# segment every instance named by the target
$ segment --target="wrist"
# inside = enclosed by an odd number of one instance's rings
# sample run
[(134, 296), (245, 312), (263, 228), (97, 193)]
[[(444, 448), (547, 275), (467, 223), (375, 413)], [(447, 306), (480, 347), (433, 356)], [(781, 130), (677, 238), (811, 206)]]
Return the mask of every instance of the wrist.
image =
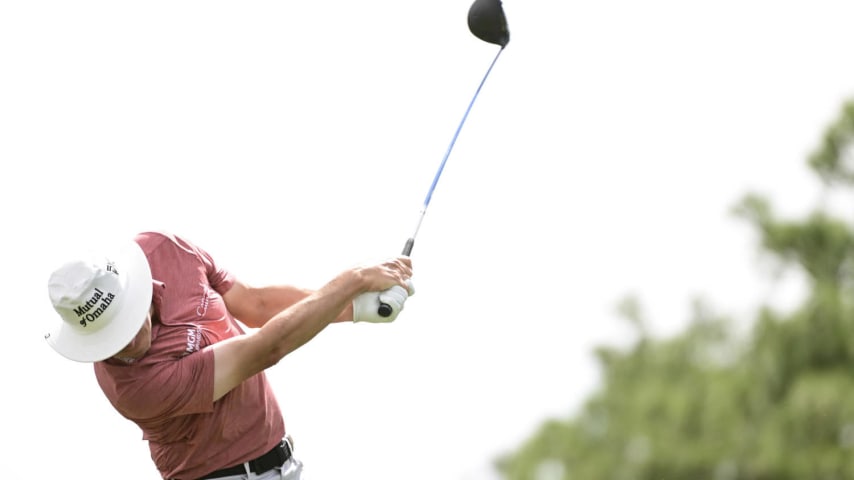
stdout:
[(370, 279), (366, 267), (356, 267), (349, 271), (348, 283), (352, 286), (352, 297), (371, 291), (371, 286)]
[(354, 314), (353, 303), (351, 300), (344, 309), (333, 321), (333, 323), (352, 322), (354, 319)]

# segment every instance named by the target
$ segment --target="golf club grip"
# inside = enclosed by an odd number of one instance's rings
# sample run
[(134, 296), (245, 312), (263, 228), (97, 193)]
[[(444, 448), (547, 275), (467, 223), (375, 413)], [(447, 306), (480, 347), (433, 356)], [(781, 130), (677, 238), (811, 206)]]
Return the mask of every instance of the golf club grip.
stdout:
[[(385, 303), (381, 302), (378, 308), (378, 315), (385, 318), (391, 315), (392, 311), (391, 306)], [(404, 247), (402, 251), (402, 255), (406, 256), (410, 256), (412, 250), (414, 246), (414, 238), (409, 238), (406, 242)]]
[(406, 256), (410, 256), (412, 250), (414, 246), (414, 238), (409, 238), (406, 242), (404, 247), (402, 251), (402, 255)]

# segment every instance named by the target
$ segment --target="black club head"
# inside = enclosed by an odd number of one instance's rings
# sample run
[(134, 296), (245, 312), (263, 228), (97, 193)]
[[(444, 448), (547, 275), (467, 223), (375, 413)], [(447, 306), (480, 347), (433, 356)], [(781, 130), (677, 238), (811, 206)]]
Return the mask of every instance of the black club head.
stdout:
[(475, 0), (469, 9), (468, 18), (468, 25), (471, 32), (478, 38), (487, 42), (499, 45), (503, 48), (509, 43), (509, 31), (507, 25), (506, 17), (503, 10), (501, 0)]

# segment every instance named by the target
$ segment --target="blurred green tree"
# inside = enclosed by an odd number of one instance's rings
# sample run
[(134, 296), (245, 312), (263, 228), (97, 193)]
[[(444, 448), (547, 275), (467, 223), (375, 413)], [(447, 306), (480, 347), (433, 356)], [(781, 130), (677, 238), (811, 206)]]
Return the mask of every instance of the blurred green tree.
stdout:
[[(735, 206), (734, 213), (751, 224), (759, 234), (761, 250), (784, 267), (803, 271), (809, 284), (803, 303), (787, 313), (763, 305), (747, 335), (736, 336), (728, 318), (716, 314), (709, 306), (695, 300), (688, 328), (671, 339), (654, 339), (648, 334), (639, 302), (631, 297), (621, 303), (619, 310), (637, 332), (637, 340), (627, 348), (600, 347), (594, 352), (602, 368), (602, 384), (572, 419), (547, 421), (516, 450), (495, 461), (499, 470), (508, 480), (832, 480), (854, 479), (854, 229), (851, 224), (834, 217), (821, 206), (799, 221), (778, 218), (767, 200), (750, 193)], [(807, 162), (828, 189), (854, 187), (854, 100), (844, 105)]]

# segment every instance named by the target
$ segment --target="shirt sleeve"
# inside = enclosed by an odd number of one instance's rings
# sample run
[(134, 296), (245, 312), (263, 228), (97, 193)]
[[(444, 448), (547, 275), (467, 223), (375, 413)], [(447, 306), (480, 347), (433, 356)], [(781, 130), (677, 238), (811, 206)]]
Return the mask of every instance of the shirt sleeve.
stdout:
[(209, 253), (198, 246), (194, 246), (197, 256), (203, 263), (210, 286), (221, 295), (225, 294), (234, 285), (235, 277), (228, 271), (217, 264)]
[(214, 357), (212, 349), (205, 349), (173, 361), (137, 366), (121, 366), (104, 363), (97, 364), (96, 373), (99, 383), (114, 406), (122, 415), (143, 425), (171, 419), (178, 416), (209, 412), (213, 410)]

